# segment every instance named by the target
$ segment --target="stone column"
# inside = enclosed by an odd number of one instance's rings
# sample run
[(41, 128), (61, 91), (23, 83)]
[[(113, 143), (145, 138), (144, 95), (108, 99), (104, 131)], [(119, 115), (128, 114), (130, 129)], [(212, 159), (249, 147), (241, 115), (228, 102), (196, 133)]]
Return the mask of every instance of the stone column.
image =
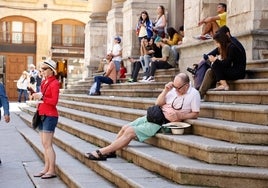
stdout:
[(141, 12), (145, 10), (148, 12), (150, 20), (154, 20), (155, 19), (157, 14), (156, 12), (157, 8), (159, 5), (163, 5), (166, 10), (166, 14), (169, 10), (168, 9), (168, 1), (164, 2), (163, 0), (153, 0), (155, 1), (141, 0), (138, 1), (134, 0), (128, 0), (124, 3), (123, 12), (123, 50), (124, 48), (123, 55), (124, 57), (131, 56), (139, 56), (139, 44), (135, 29)]
[(228, 26), (230, 29), (233, 36), (237, 36), (244, 46), (245, 45), (247, 55), (247, 59), (262, 59), (264, 54), (262, 53), (267, 53), (268, 51), (268, 13), (267, 15), (268, 9), (267, 2), (266, 0), (252, 1), (245, 3), (241, 7), (241, 1), (237, 0), (228, 1), (227, 8), (228, 6)]
[(91, 77), (93, 72), (96, 70), (101, 59), (105, 58), (106, 52), (103, 51), (107, 47), (106, 43), (107, 39), (107, 24), (106, 19), (108, 10), (112, 9), (111, 8), (111, 0), (92, 0), (92, 6), (91, 8), (92, 12), (90, 16), (89, 15), (90, 19), (86, 26), (85, 31), (85, 64), (85, 70), (88, 70), (88, 72), (84, 74), (84, 78), (89, 77)]
[[(123, 17), (122, 10), (123, 4), (125, 0), (113, 0), (112, 2), (112, 6), (111, 10), (109, 10), (106, 20), (107, 20), (107, 52), (110, 52), (112, 49), (114, 42), (114, 38), (115, 36), (119, 36), (123, 39)], [(121, 45), (123, 44), (123, 40), (122, 40)]]
[(179, 0), (173, 1), (175, 0), (169, 0), (169, 4), (168, 11), (169, 9), (167, 16), (168, 14), (168, 21), (169, 19), (168, 27), (172, 27), (178, 30), (180, 26), (184, 25), (184, 0)]

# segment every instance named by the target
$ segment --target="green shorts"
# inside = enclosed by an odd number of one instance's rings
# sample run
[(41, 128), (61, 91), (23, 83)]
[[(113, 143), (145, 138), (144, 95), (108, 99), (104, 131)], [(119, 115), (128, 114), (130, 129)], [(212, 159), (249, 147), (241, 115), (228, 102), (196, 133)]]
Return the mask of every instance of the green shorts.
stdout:
[(154, 123), (148, 122), (146, 116), (144, 116), (139, 118), (138, 118), (129, 124), (129, 125), (133, 127), (137, 137), (140, 142), (142, 142), (147, 139), (155, 135), (161, 127), (160, 125)]

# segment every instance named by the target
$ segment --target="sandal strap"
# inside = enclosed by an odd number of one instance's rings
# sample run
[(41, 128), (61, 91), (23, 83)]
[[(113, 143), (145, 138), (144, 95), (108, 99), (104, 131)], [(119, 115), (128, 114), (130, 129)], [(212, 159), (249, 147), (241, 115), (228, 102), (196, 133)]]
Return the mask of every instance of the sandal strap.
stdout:
[(103, 158), (104, 157), (100, 151), (98, 150), (96, 150), (97, 155), (98, 153), (99, 158)]

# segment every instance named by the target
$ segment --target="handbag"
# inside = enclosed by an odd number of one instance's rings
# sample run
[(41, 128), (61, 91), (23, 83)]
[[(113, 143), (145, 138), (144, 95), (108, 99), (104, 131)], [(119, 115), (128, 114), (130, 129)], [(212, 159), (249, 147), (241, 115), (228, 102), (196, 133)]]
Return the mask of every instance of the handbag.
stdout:
[(153, 123), (160, 125), (162, 125), (169, 122), (165, 117), (160, 106), (156, 105), (152, 106), (147, 109), (147, 121)]
[[(39, 104), (35, 113), (32, 119), (32, 128), (35, 129), (37, 128), (39, 124), (42, 120), (41, 115), (40, 117), (38, 109), (40, 104)], [(49, 86), (47, 86), (44, 92), (43, 96), (44, 96), (48, 87)]]
[(36, 129), (41, 121), (41, 116), (39, 114), (38, 110), (37, 110), (34, 115), (32, 119), (32, 128), (35, 129)]

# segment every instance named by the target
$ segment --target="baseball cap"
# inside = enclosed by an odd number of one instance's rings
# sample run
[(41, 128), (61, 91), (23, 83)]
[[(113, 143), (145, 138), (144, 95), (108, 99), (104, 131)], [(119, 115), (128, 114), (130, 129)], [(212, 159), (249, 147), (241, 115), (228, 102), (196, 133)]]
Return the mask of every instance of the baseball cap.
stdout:
[(121, 38), (118, 36), (117, 36), (113, 39), (116, 40), (120, 43), (121, 43)]

